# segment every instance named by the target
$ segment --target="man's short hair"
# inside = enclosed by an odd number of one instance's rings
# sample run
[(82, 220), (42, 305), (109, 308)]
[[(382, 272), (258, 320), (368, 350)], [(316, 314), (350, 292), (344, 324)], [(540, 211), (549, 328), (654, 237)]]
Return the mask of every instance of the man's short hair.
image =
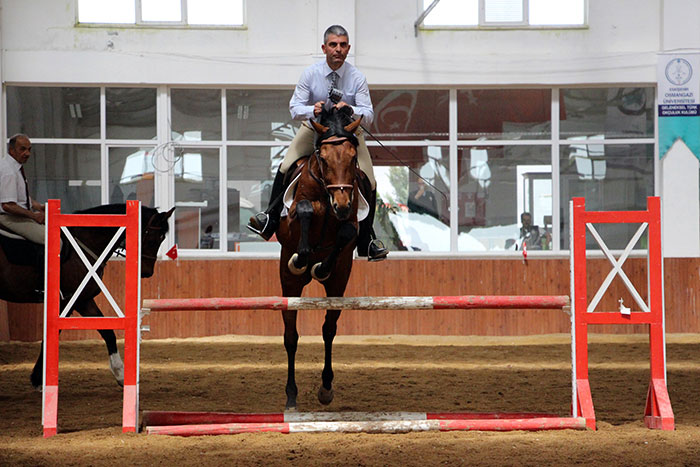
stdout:
[(330, 35), (345, 36), (349, 39), (349, 35), (347, 31), (343, 26), (337, 25), (333, 25), (328, 27), (324, 34), (324, 44), (326, 44)]
[(19, 133), (10, 137), (8, 144), (8, 151), (14, 148), (17, 139), (22, 138), (29, 140), (29, 137), (25, 134)]

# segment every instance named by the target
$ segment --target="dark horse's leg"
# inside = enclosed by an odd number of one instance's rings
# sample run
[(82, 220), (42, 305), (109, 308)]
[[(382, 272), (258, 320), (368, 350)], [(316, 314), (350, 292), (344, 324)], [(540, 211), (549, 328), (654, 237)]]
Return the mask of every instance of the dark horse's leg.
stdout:
[(308, 266), (308, 258), (311, 252), (311, 248), (309, 242), (309, 230), (314, 212), (312, 203), (307, 200), (300, 200), (296, 206), (296, 214), (300, 223), (300, 238), (296, 254), (292, 255), (288, 263), (289, 270), (296, 275), (304, 274)]
[[(288, 359), (288, 373), (285, 391), (287, 396), (287, 401), (285, 406), (285, 410), (292, 411), (296, 410), (298, 389), (295, 380), (295, 356), (299, 337), (296, 326), (297, 310), (283, 310), (282, 315), (284, 326), (284, 345)], [(284, 297), (296, 296), (300, 296), (304, 287), (310, 280), (309, 276), (300, 277), (292, 275), (285, 265), (280, 263), (280, 274), (283, 293)]]
[[(98, 330), (105, 343), (108, 351), (109, 356), (110, 368), (118, 384), (123, 387), (124, 375), (124, 369), (123, 362), (119, 353), (116, 341), (116, 336), (113, 330)], [(93, 298), (75, 306), (74, 310), (79, 312), (81, 316), (90, 317), (103, 317), (102, 313), (95, 303)], [(43, 341), (41, 350), (30, 377), (31, 383), (35, 389), (39, 390), (43, 382)], [(61, 310), (65, 306), (65, 302), (61, 304)]]
[(327, 280), (336, 264), (338, 256), (342, 249), (350, 243), (357, 235), (357, 230), (353, 224), (349, 222), (346, 222), (341, 225), (338, 231), (334, 247), (330, 255), (321, 262), (314, 265), (311, 270), (311, 275), (317, 280), (321, 282)]
[[(324, 344), (324, 367), (322, 373), (322, 384), (319, 389), (318, 396), (319, 402), (325, 405), (330, 404), (333, 399), (334, 395), (332, 384), (334, 377), (332, 366), (332, 349), (333, 341), (337, 331), (337, 322), (341, 314), (341, 310), (327, 310), (324, 323), (322, 328)], [(327, 297), (340, 297), (344, 295), (348, 280), (350, 275), (352, 264), (352, 250), (346, 248), (337, 263), (332, 279), (323, 282)]]

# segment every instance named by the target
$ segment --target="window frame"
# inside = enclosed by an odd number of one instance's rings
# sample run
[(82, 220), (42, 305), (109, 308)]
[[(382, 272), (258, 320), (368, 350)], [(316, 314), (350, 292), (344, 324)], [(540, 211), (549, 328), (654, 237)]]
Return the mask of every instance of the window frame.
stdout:
[(133, 0), (135, 11), (135, 20), (133, 23), (89, 22), (80, 22), (80, 9), (78, 0), (75, 4), (75, 27), (99, 28), (110, 27), (135, 28), (180, 29), (184, 28), (191, 29), (247, 29), (246, 20), (246, 0), (239, 0), (241, 5), (241, 24), (190, 24), (188, 21), (188, 11), (187, 4), (189, 0), (180, 0), (181, 21), (144, 21), (142, 18), (142, 0)]
[(516, 30), (520, 29), (533, 30), (568, 29), (589, 29), (588, 20), (589, 0), (583, 0), (583, 24), (561, 24), (533, 25), (529, 23), (529, 0), (521, 0), (523, 8), (523, 20), (518, 22), (487, 22), (485, 18), (485, 4), (487, 0), (478, 0), (478, 24), (431, 25), (426, 25), (425, 20), (430, 15), (425, 12), (431, 10), (430, 6), (424, 6), (423, 0), (418, 0), (418, 9), (419, 17), (414, 25), (416, 36), (419, 30), (424, 30), (428, 31), (435, 30), (494, 30)]
[[(228, 217), (224, 206), (228, 206), (227, 189), (228, 147), (237, 146), (277, 147), (290, 145), (291, 141), (259, 140), (230, 140), (227, 133), (227, 91), (241, 89), (232, 86), (210, 87), (221, 92), (221, 139), (190, 142), (177, 142), (172, 140), (169, 124), (171, 101), (171, 91), (175, 89), (192, 89), (197, 87), (178, 85), (140, 86), (116, 85), (86, 85), (79, 87), (100, 88), (100, 138), (32, 138), (32, 142), (38, 144), (62, 144), (99, 145), (101, 149), (101, 186), (103, 203), (109, 202), (109, 149), (115, 147), (135, 147), (154, 146), (170, 151), (174, 146), (219, 148), (219, 162), (220, 238), (227, 238)], [(542, 87), (551, 90), (551, 138), (534, 140), (460, 140), (457, 135), (458, 90), (493, 89), (486, 87), (445, 86), (438, 88), (415, 85), (415, 90), (447, 90), (449, 94), (449, 140), (382, 140), (384, 146), (441, 146), (449, 149), (450, 186), (458, 187), (458, 149), (472, 147), (535, 145), (547, 145), (551, 146), (552, 193), (552, 226), (561, 226), (563, 209), (560, 191), (560, 148), (572, 145), (594, 145), (638, 144), (653, 145), (654, 156), (653, 182), (655, 194), (660, 188), (660, 162), (658, 156), (658, 123), (655, 115), (654, 136), (638, 138), (597, 139), (593, 137), (571, 140), (562, 139), (560, 133), (560, 87), (552, 86)], [(106, 137), (106, 89), (114, 87), (120, 88), (131, 87), (156, 88), (157, 136), (154, 140), (126, 139), (111, 139)], [(399, 258), (447, 258), (454, 257), (481, 258), (518, 257), (522, 253), (518, 251), (487, 251), (483, 252), (459, 251), (457, 244), (459, 226), (457, 209), (450, 209), (450, 246), (447, 252), (410, 252), (392, 251), (393, 256)], [(267, 259), (279, 257), (277, 252), (240, 252), (227, 250), (227, 242), (221, 242), (216, 250), (184, 249), (180, 251), (182, 257), (197, 259), (234, 258)], [(158, 171), (154, 179), (154, 204), (161, 209), (174, 205), (175, 198), (173, 171), (164, 172)], [(2, 132), (7, 142), (7, 86), (18, 87), (70, 87), (70, 84), (6, 83), (2, 90), (2, 110), (5, 117)], [(569, 253), (562, 246), (560, 228), (552, 228), (552, 250), (542, 251), (533, 251), (531, 255), (550, 258), (563, 257)], [(565, 87), (583, 89), (625, 87), (655, 88), (654, 83), (610, 83), (603, 85), (582, 85)], [(161, 250), (161, 255), (174, 245), (174, 219), (171, 219), (171, 231)], [(449, 190), (449, 206), (458, 206), (458, 190)], [(286, 89), (291, 95), (292, 87), (258, 87), (261, 91)], [(368, 137), (368, 146), (375, 147), (380, 145)], [(377, 86), (377, 89), (393, 90), (397, 87)], [(514, 86), (504, 86), (503, 89), (522, 89)], [(654, 91), (654, 106), (658, 101), (658, 96)]]

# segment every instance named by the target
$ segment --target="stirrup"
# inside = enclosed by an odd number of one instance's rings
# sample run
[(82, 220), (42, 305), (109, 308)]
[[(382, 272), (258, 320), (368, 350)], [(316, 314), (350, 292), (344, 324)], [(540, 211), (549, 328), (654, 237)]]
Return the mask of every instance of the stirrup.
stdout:
[(377, 239), (373, 239), (370, 243), (368, 247), (368, 261), (373, 262), (385, 260), (389, 253), (389, 250), (385, 246), (381, 240)]
[(270, 222), (270, 217), (267, 213), (263, 212), (259, 212), (250, 218), (248, 223), (246, 227), (251, 231), (259, 235), (267, 241), (272, 237), (272, 233), (266, 231)]

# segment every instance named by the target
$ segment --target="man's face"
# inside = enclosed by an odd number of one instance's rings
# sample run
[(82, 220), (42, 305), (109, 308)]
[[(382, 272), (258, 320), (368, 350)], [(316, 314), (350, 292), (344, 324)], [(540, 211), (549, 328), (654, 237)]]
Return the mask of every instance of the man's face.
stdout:
[(21, 164), (25, 164), (28, 160), (31, 154), (31, 145), (30, 141), (26, 138), (22, 137), (18, 137), (15, 141), (14, 146), (9, 149), (9, 153), (15, 160)]
[(326, 60), (330, 68), (336, 70), (343, 64), (350, 50), (350, 46), (347, 36), (339, 36), (334, 34), (330, 34), (326, 43), (322, 45), (322, 50), (326, 56)]

